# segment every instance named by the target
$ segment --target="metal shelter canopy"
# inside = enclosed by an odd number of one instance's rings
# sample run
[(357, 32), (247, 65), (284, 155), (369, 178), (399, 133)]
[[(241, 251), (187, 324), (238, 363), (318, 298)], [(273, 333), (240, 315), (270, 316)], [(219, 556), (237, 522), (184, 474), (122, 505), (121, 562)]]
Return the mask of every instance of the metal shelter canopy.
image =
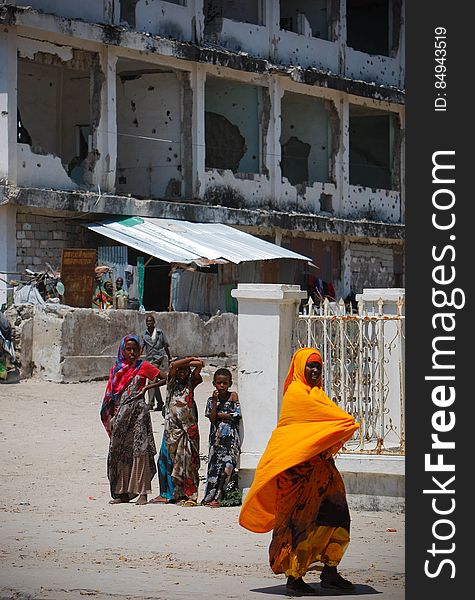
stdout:
[(195, 223), (179, 220), (152, 218), (131, 217), (115, 220), (109, 220), (83, 225), (89, 229), (132, 248), (170, 263), (190, 264), (194, 263), (199, 266), (228, 262), (238, 264), (242, 262), (288, 258), (310, 262), (309, 258), (223, 224), (215, 223)]

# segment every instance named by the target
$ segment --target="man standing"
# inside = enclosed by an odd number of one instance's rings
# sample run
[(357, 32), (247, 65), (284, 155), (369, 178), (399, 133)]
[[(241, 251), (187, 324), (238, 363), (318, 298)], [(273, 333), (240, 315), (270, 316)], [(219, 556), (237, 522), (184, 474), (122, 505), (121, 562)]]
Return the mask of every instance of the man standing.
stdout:
[[(146, 316), (146, 330), (142, 338), (143, 356), (144, 360), (161, 369), (164, 361), (165, 355), (167, 355), (168, 361), (172, 360), (167, 339), (163, 331), (156, 327), (155, 318), (151, 315)], [(148, 402), (151, 409), (159, 411), (163, 410), (163, 401), (161, 395), (160, 388), (156, 387), (148, 390)]]

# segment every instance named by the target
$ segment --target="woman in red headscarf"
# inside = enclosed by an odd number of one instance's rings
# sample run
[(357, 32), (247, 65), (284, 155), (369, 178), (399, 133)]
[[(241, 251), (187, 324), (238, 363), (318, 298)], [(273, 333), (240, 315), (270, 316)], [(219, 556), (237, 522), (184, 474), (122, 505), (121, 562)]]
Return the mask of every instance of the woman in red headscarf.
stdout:
[[(147, 504), (147, 494), (151, 492), (151, 482), (156, 472), (155, 459), (156, 449), (153, 436), (151, 420), (148, 407), (144, 399), (144, 393), (147, 389), (166, 383), (166, 374), (148, 362), (140, 360), (141, 347), (138, 336), (128, 335), (121, 340), (116, 361), (111, 369), (104, 398), (101, 405), (101, 419), (110, 439), (107, 467), (112, 499), (109, 504), (117, 504), (127, 502), (138, 496), (137, 504)], [(146, 386), (146, 379), (155, 381)]]
[(316, 595), (316, 590), (303, 581), (303, 576), (317, 561), (324, 564), (320, 579), (322, 587), (351, 590), (354, 586), (337, 572), (337, 567), (349, 543), (350, 518), (343, 481), (334, 463), (333, 456), (358, 428), (353, 417), (333, 403), (321, 388), (322, 359), (320, 353), (312, 348), (302, 348), (294, 354), (284, 386), (284, 395), (278, 424), (257, 467), (255, 478), (242, 506), (239, 521), (242, 526), (252, 531), (260, 533), (274, 530), (269, 550), (271, 568), (275, 574), (286, 573), (288, 590), (303, 595)]

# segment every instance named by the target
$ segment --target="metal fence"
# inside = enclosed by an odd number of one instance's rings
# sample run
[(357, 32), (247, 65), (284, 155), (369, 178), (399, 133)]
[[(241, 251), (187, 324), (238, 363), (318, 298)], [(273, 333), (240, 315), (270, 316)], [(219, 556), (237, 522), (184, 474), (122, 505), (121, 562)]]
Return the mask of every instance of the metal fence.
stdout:
[(337, 303), (326, 300), (317, 307), (311, 302), (304, 307), (304, 313), (298, 316), (294, 334), (294, 349), (301, 347), (314, 347), (320, 350), (323, 360), (323, 388), (334, 402), (354, 416), (360, 427), (345, 445), (344, 452), (356, 452), (403, 455), (405, 451), (404, 420), (404, 321), (403, 309), (404, 302), (401, 297), (395, 305), (395, 314), (383, 314), (383, 299), (376, 303), (359, 302), (357, 311), (353, 310), (341, 300)]

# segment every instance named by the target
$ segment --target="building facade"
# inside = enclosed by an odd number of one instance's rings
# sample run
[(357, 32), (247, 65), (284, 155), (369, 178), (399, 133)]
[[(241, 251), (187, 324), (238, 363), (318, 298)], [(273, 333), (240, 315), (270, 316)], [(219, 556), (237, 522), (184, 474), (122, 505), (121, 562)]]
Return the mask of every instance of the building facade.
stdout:
[[(87, 0), (81, 2), (54, 0), (0, 2), (0, 274), (42, 269), (46, 261), (59, 270), (62, 248), (107, 246), (107, 242), (82, 227), (85, 221), (128, 215), (226, 223), (310, 257), (317, 266), (304, 275), (332, 284), (338, 297), (370, 287), (402, 287), (404, 283), (404, 4), (402, 0)], [(279, 274), (269, 268), (267, 283), (303, 283), (279, 281)]]

